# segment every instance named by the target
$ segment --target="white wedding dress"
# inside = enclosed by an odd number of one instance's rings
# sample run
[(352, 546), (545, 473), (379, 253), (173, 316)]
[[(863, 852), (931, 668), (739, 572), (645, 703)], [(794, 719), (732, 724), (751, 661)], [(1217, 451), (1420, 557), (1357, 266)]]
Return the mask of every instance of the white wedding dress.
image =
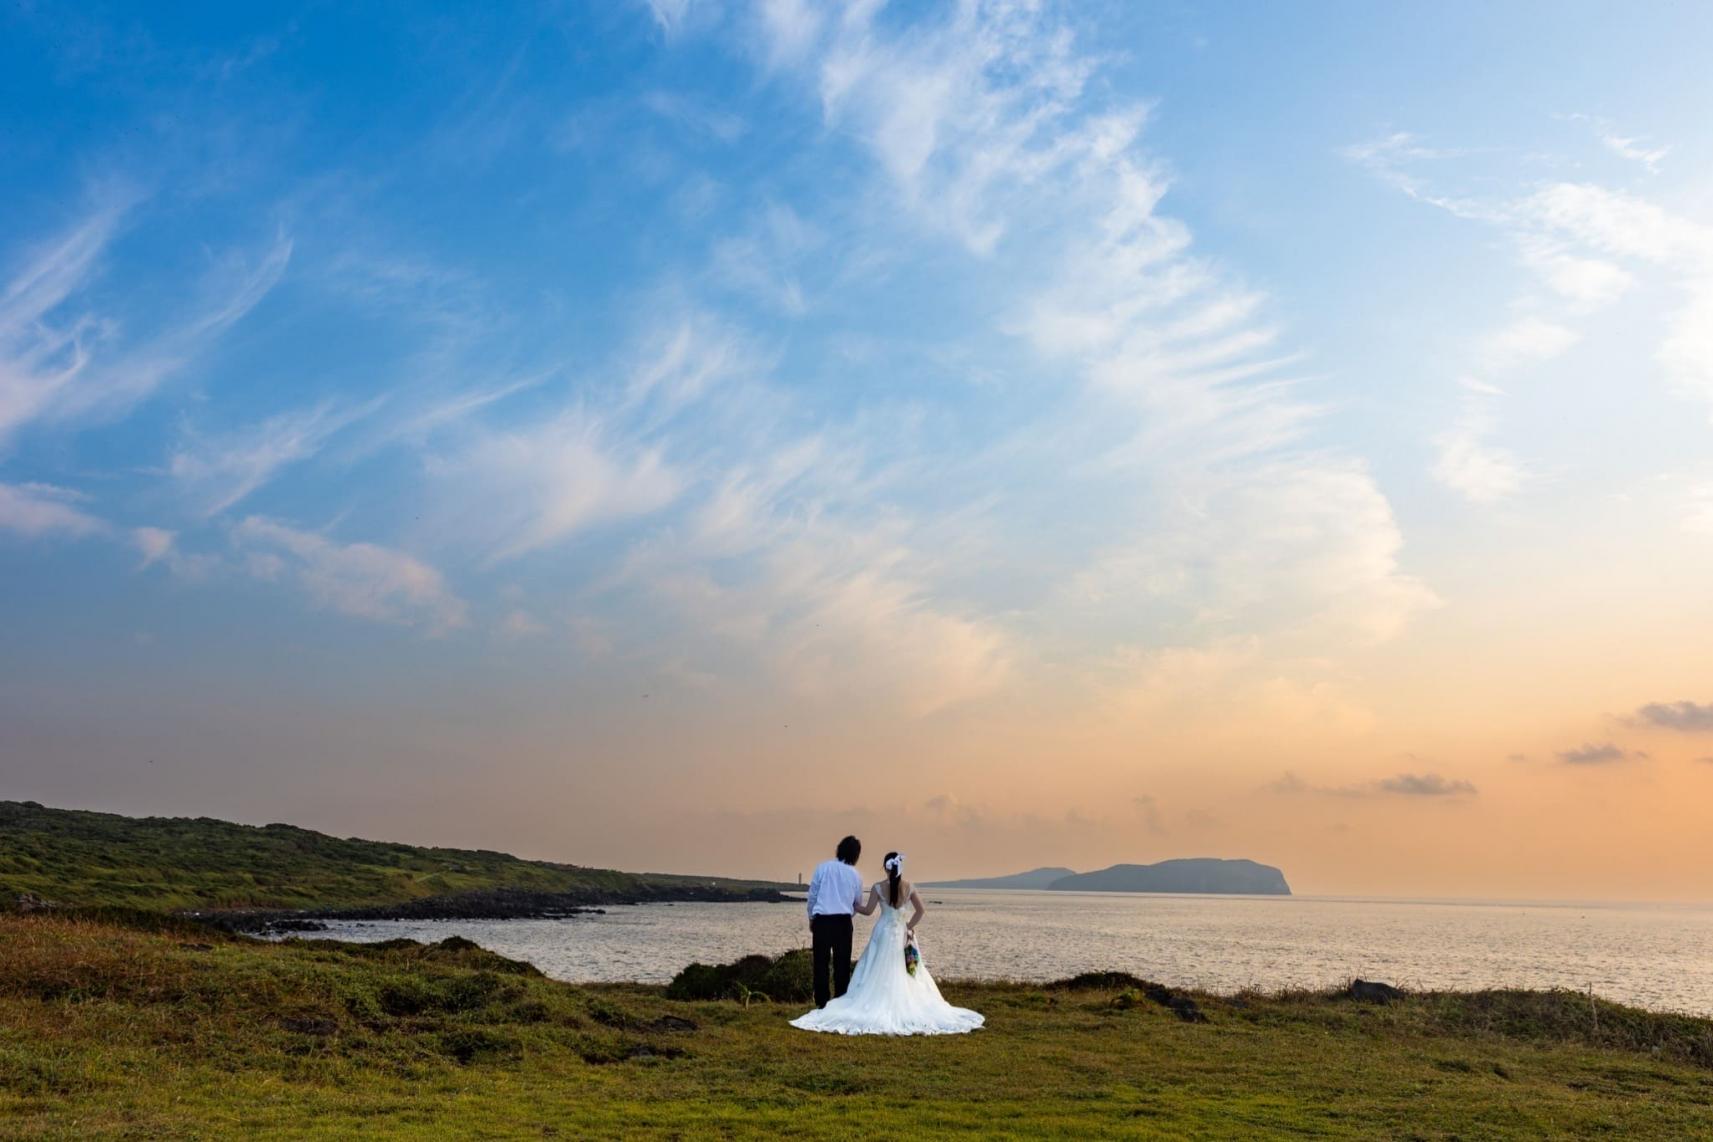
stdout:
[(954, 1007), (944, 1000), (923, 959), (919, 960), (914, 975), (907, 971), (904, 956), (908, 924), (903, 910), (888, 906), (882, 888), (880, 917), (854, 970), (846, 995), (832, 999), (825, 1008), (814, 1010), (792, 1021), (792, 1026), (806, 1030), (844, 1034), (924, 1035), (968, 1033), (983, 1026), (984, 1016), (972, 1010)]

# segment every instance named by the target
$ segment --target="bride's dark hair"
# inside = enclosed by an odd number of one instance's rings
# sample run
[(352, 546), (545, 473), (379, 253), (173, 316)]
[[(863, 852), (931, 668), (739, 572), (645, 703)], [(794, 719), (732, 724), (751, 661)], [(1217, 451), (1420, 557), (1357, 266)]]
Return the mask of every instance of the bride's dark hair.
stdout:
[(887, 873), (889, 886), (888, 891), (890, 907), (899, 908), (901, 903), (899, 897), (901, 881), (901, 876), (895, 861), (899, 854), (895, 851), (887, 853), (883, 863)]

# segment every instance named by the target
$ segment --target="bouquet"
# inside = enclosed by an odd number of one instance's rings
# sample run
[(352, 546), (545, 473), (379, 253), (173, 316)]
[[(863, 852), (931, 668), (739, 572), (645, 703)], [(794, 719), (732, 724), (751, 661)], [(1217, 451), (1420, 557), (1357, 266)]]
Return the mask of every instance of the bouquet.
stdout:
[(920, 962), (920, 956), (913, 932), (907, 938), (904, 950), (904, 960), (907, 973), (914, 977)]

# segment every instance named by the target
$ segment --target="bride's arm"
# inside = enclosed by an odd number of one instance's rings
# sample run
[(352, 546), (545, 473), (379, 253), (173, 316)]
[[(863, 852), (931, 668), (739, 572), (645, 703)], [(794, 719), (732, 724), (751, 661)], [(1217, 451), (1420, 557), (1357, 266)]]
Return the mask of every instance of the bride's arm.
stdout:
[(913, 907), (913, 914), (907, 926), (912, 932), (925, 914), (925, 907), (913, 885), (908, 898)]
[(855, 906), (855, 911), (865, 916), (872, 915), (880, 903), (880, 895), (878, 885), (871, 887), (866, 902)]

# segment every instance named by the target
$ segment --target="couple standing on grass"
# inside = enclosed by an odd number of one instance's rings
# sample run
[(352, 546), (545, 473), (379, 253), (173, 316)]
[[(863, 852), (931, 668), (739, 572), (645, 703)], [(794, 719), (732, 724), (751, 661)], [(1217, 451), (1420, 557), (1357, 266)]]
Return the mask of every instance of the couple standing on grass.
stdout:
[[(818, 865), (809, 885), (807, 903), (811, 929), (816, 1009), (791, 1022), (793, 1026), (807, 1030), (851, 1034), (961, 1034), (982, 1027), (985, 1017), (973, 1011), (952, 1006), (943, 999), (915, 944), (915, 928), (926, 911), (913, 885), (903, 879), (904, 855), (893, 851), (884, 859), (885, 878), (867, 887), (855, 867), (861, 852), (861, 841), (849, 835), (838, 844), (835, 858)], [(859, 963), (851, 970), (853, 914), (872, 915), (878, 907), (881, 914)], [(904, 904), (911, 905), (910, 919), (905, 920)]]

